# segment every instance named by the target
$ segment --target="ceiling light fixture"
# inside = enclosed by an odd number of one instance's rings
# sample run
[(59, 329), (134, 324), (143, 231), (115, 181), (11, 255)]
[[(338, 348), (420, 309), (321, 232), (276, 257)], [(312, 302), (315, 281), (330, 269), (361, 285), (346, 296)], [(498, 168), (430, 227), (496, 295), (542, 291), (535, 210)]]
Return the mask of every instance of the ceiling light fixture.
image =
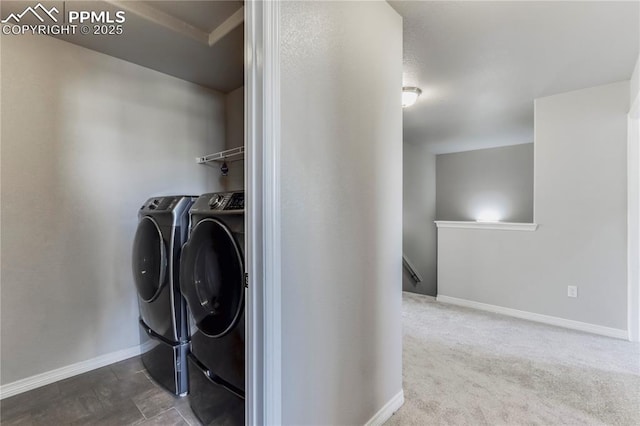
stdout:
[(420, 88), (414, 87), (403, 87), (402, 92), (402, 107), (404, 108), (412, 106), (415, 103), (422, 92)]

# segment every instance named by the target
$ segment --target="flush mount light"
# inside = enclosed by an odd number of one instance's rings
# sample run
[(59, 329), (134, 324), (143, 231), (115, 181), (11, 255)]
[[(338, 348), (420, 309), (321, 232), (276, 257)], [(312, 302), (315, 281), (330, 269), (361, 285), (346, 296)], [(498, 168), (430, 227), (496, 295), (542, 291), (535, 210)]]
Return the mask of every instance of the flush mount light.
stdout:
[(402, 92), (402, 107), (404, 108), (412, 106), (415, 103), (422, 92), (420, 88), (414, 87), (403, 87)]

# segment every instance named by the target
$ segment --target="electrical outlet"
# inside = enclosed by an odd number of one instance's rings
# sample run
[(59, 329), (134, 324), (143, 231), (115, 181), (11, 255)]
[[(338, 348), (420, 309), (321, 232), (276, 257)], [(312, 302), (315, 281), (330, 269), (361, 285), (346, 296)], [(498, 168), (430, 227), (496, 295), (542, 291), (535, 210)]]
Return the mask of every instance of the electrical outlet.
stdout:
[(579, 297), (578, 296), (578, 287), (576, 286), (568, 286), (568, 290), (567, 293), (568, 297), (575, 298)]

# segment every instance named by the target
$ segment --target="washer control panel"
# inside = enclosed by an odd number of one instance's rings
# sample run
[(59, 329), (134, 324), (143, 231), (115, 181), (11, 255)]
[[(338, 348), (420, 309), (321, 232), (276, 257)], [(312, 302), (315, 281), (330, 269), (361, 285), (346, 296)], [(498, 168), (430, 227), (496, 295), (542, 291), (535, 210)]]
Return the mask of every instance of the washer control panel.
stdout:
[(245, 204), (244, 192), (236, 192), (234, 193), (233, 193), (229, 200), (229, 201), (225, 207), (225, 210), (244, 210)]
[(193, 205), (190, 210), (190, 214), (207, 214), (211, 213), (222, 214), (243, 214), (245, 206), (244, 201), (244, 191), (233, 191), (229, 192), (207, 193), (200, 196)]
[(220, 193), (210, 194), (208, 201), (208, 206), (210, 210), (223, 211), (240, 211), (244, 210), (244, 192), (230, 192), (226, 193)]

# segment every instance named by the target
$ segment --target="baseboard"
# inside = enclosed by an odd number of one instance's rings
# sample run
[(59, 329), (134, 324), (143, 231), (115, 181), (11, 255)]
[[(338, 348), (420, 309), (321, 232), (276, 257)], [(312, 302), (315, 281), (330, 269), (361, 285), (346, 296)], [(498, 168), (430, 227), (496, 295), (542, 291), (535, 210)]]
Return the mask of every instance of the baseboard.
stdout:
[(365, 423), (365, 426), (379, 426), (383, 425), (386, 421), (390, 419), (393, 414), (404, 404), (404, 395), (403, 390), (399, 390), (401, 391), (391, 398), (370, 420)]
[(140, 345), (110, 353), (94, 358), (42, 373), (0, 386), (0, 399), (6, 398), (53, 383), (57, 381), (72, 377), (101, 367), (139, 355), (149, 349), (147, 341), (146, 344)]
[(442, 295), (438, 295), (436, 301), (454, 305), (472, 308), (532, 321), (566, 328), (595, 334), (610, 337), (627, 340), (630, 338), (627, 330), (613, 328), (577, 321), (519, 310), (463, 299)]
[(403, 290), (403, 294), (404, 293), (408, 295), (415, 295), (429, 300), (436, 301), (436, 297), (419, 293)]

